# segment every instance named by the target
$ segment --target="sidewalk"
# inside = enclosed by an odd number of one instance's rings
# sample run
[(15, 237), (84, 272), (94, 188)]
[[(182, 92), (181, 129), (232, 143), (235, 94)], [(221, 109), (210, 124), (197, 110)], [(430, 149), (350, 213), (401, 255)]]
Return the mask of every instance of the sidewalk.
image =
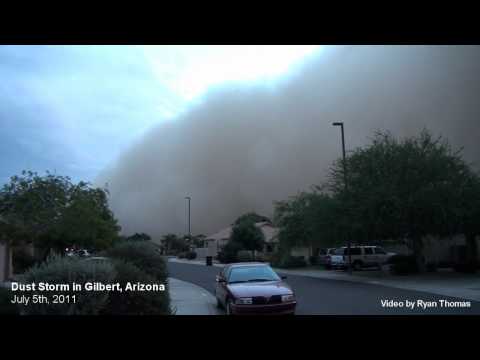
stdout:
[[(380, 271), (373, 271), (365, 270), (356, 272), (351, 276), (342, 271), (331, 271), (311, 269), (283, 269), (273, 268), (277, 273), (289, 275), (302, 276), (331, 280), (346, 281), (385, 286), (390, 287), (425, 292), (440, 295), (461, 298), (476, 301), (480, 301), (480, 274), (464, 274), (453, 272), (447, 272), (441, 271), (416, 275), (399, 276), (393, 275)], [(169, 261), (200, 265), (205, 265), (205, 262), (192, 260), (176, 259), (169, 259)], [(214, 266), (223, 267), (223, 264), (214, 264)]]
[(168, 278), (169, 287), (169, 291), (171, 299), (171, 305), (175, 315), (221, 315), (222, 313), (216, 308), (216, 298), (206, 290), (194, 284), (173, 278)]

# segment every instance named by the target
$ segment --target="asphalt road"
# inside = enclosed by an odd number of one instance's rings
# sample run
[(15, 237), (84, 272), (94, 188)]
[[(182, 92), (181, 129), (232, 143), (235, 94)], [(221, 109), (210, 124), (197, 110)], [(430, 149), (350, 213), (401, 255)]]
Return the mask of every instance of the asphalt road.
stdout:
[[(321, 279), (304, 276), (288, 275), (286, 282), (290, 284), (295, 291), (298, 304), (296, 314), (301, 315), (395, 315), (426, 314), (437, 315), (441, 314), (480, 315), (480, 302), (441, 296), (423, 292), (413, 291), (370, 284), (364, 284), (346, 281)], [(215, 278), (221, 268), (197, 265), (168, 262), (168, 268), (171, 277), (196, 284), (204, 288), (213, 294)], [(382, 307), (382, 300), (390, 300), (406, 302), (406, 300), (414, 301), (416, 306), (419, 299), (428, 302), (436, 302), (438, 306), (424, 309), (417, 306), (413, 309), (401, 308), (390, 308)], [(452, 308), (440, 307), (440, 299), (451, 301), (471, 301), (471, 308)]]

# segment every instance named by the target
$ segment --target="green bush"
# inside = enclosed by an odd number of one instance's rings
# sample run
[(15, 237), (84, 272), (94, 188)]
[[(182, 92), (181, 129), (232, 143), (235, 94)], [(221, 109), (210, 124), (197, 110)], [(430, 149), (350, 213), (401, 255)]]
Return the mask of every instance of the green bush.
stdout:
[(388, 263), (391, 264), (391, 270), (393, 274), (400, 275), (405, 275), (417, 273), (419, 272), (418, 265), (417, 265), (415, 257), (411, 255), (394, 255), (389, 258)]
[(185, 252), (181, 252), (177, 254), (177, 256), (179, 259), (183, 259), (186, 258), (186, 254), (188, 253)]
[(437, 268), (440, 269), (451, 268), (455, 265), (451, 262), (449, 261), (440, 261), (439, 263), (438, 261)]
[(226, 263), (233, 263), (238, 261), (237, 253), (241, 250), (243, 250), (242, 246), (240, 244), (230, 241), (223, 247), (222, 251), (219, 252), (217, 257), (220, 262), (225, 264)]
[(477, 269), (478, 271), (478, 267), (476, 264), (468, 263), (456, 263), (453, 268), (456, 272), (467, 273), (476, 273)]
[(127, 242), (120, 243), (106, 251), (106, 256), (116, 259), (121, 259), (130, 262), (145, 272), (156, 278), (159, 282), (164, 283), (167, 281), (168, 273), (166, 263), (163, 257), (156, 250), (156, 246), (146, 241), (136, 242), (127, 241)]
[(307, 264), (303, 256), (290, 256), (282, 264), (284, 268), (296, 268), (305, 267), (308, 265)]
[(310, 256), (309, 259), (309, 263), (312, 265), (317, 265), (318, 263), (318, 257), (316, 256)]
[(253, 257), (251, 251), (245, 250), (240, 250), (237, 254), (237, 261), (240, 262), (249, 262), (253, 261)]
[[(29, 284), (34, 282), (37, 286), (40, 282), (52, 284), (66, 284), (70, 286), (70, 291), (39, 291), (21, 292), (27, 296), (40, 295), (44, 295), (49, 297), (49, 304), (43, 303), (31, 304), (22, 308), (22, 312), (28, 315), (46, 314), (67, 315), (94, 315), (99, 314), (107, 304), (109, 293), (101, 291), (84, 291), (84, 283), (91, 282), (112, 283), (116, 275), (112, 264), (106, 262), (99, 263), (57, 256), (50, 256), (44, 263), (34, 266), (26, 272), (20, 277), (20, 282)], [(52, 303), (53, 299), (52, 295), (66, 295), (75, 296), (76, 302), (71, 301), (55, 304)], [(72, 282), (82, 285), (82, 291), (72, 291)]]
[[(168, 291), (168, 285), (165, 281), (165, 291), (136, 291), (110, 292), (107, 305), (102, 312), (103, 314), (114, 315), (167, 315), (171, 314), (170, 305), (170, 299)], [(131, 263), (121, 260), (114, 260), (113, 262), (116, 272), (115, 283), (119, 283), (123, 290), (128, 282), (135, 283), (139, 282), (143, 284), (159, 284), (157, 279), (143, 271), (138, 267)]]
[(192, 251), (190, 251), (186, 253), (185, 256), (186, 259), (191, 260), (195, 259), (197, 256), (196, 252)]
[(272, 260), (271, 262), (272, 266), (280, 268), (298, 268), (304, 267), (308, 266), (303, 256), (291, 256), (288, 254), (279, 253), (272, 256)]
[(0, 287), (0, 315), (19, 315), (19, 310), (16, 305), (11, 303), (11, 301), (13, 298), (13, 293), (9, 288), (5, 288), (1, 286)]
[(255, 261), (260, 262), (265, 262), (269, 260), (268, 255), (262, 254), (256, 254), (255, 259)]
[(15, 247), (12, 252), (12, 262), (14, 273), (19, 274), (23, 273), (28, 269), (32, 267), (36, 262), (35, 257), (30, 254), (27, 250), (21, 247)]

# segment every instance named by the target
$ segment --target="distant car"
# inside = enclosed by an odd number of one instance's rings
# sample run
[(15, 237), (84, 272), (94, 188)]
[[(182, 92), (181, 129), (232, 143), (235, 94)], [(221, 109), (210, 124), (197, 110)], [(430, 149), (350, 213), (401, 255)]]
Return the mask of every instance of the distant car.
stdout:
[(226, 309), (227, 315), (242, 314), (294, 314), (297, 304), (294, 292), (289, 285), (282, 281), (287, 277), (280, 277), (275, 272), (268, 264), (255, 262), (247, 262), (243, 263), (235, 263), (226, 265), (217, 277), (215, 287), (215, 294), (218, 306)]
[(325, 249), (321, 249), (319, 255), (319, 264), (323, 265), (328, 269), (332, 268), (331, 267), (331, 256), (335, 254), (336, 248), (327, 248)]
[[(386, 263), (391, 256), (396, 255), (393, 253), (387, 253), (382, 247), (376, 246), (352, 246), (350, 250), (352, 267), (355, 270), (360, 270), (365, 267), (381, 267), (382, 264)], [(331, 256), (331, 264), (332, 268), (339, 269), (339, 268), (344, 269), (348, 267), (349, 259), (348, 248), (345, 246), (336, 250), (334, 255)]]

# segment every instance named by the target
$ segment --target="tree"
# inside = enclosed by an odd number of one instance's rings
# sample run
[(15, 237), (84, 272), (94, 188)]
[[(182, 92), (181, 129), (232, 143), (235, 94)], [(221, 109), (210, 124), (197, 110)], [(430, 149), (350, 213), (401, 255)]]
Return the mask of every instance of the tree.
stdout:
[(475, 271), (478, 267), (478, 251), (476, 238), (480, 235), (480, 176), (469, 169), (465, 169), (464, 173), (466, 178), (465, 185), (460, 188), (460, 200), (457, 206), (454, 210), (457, 218), (459, 231), (463, 233), (465, 236), (467, 248), (467, 261), (470, 271)]
[(236, 220), (234, 224), (239, 224), (246, 221), (247, 222), (259, 223), (260, 222), (266, 222), (271, 223), (271, 221), (268, 217), (260, 215), (254, 212), (251, 212), (244, 214), (238, 218)]
[(174, 234), (169, 233), (171, 234), (167, 234), (162, 237), (161, 242), (167, 254), (171, 253), (172, 251), (174, 252), (185, 251), (188, 249), (188, 245), (186, 240), (185, 238), (181, 238)]
[(247, 218), (242, 219), (241, 221), (236, 221), (232, 229), (232, 233), (230, 239), (231, 242), (241, 245), (243, 249), (248, 250), (252, 252), (253, 257), (255, 257), (255, 251), (261, 251), (265, 242), (265, 238), (263, 232), (255, 225), (254, 218)]
[(399, 141), (387, 132), (376, 132), (371, 145), (357, 149), (348, 155), (346, 161), (348, 189), (345, 189), (343, 167), (339, 160), (332, 167), (328, 187), (346, 210), (351, 225), (350, 230), (362, 239), (375, 240), (394, 238), (408, 238), (420, 270), (424, 270), (423, 242), (422, 238), (427, 235), (444, 235), (453, 233), (458, 227), (458, 213), (462, 207), (461, 198), (461, 190), (467, 182), (468, 177), (464, 174), (468, 167), (462, 159), (459, 152), (453, 152), (447, 141), (440, 137), (434, 138), (427, 130), (423, 130), (419, 135)]
[(196, 247), (204, 247), (205, 245), (206, 235), (203, 234), (193, 235), (192, 238), (191, 243)]
[(125, 239), (128, 241), (150, 241), (151, 239), (151, 238), (148, 234), (142, 233), (135, 233), (135, 234), (130, 236)]
[(302, 192), (286, 201), (280, 201), (275, 204), (275, 223), (280, 227), (279, 238), (280, 244), (282, 248), (286, 249), (299, 246), (312, 246), (325, 247), (338, 244), (344, 237), (346, 224), (337, 200), (333, 197), (322, 191), (322, 188), (316, 187), (310, 192)]
[(48, 172), (45, 176), (40, 176), (36, 173), (23, 171), (21, 176), (13, 176), (9, 182), (0, 191), (0, 216), (2, 220), (2, 238), (10, 244), (18, 244), (30, 242), (47, 252), (51, 249), (61, 251), (67, 246), (74, 244), (89, 248), (103, 249), (109, 246), (117, 239), (120, 228), (108, 206), (107, 190), (92, 187), (87, 182), (72, 183), (69, 177), (54, 175)]
[(308, 224), (309, 220), (307, 216), (308, 208), (308, 193), (303, 192), (285, 201), (280, 201), (275, 203), (275, 212), (274, 216), (275, 222), (280, 228), (279, 235), (279, 241), (282, 248), (289, 249), (293, 247), (309, 245), (312, 236), (311, 228)]

